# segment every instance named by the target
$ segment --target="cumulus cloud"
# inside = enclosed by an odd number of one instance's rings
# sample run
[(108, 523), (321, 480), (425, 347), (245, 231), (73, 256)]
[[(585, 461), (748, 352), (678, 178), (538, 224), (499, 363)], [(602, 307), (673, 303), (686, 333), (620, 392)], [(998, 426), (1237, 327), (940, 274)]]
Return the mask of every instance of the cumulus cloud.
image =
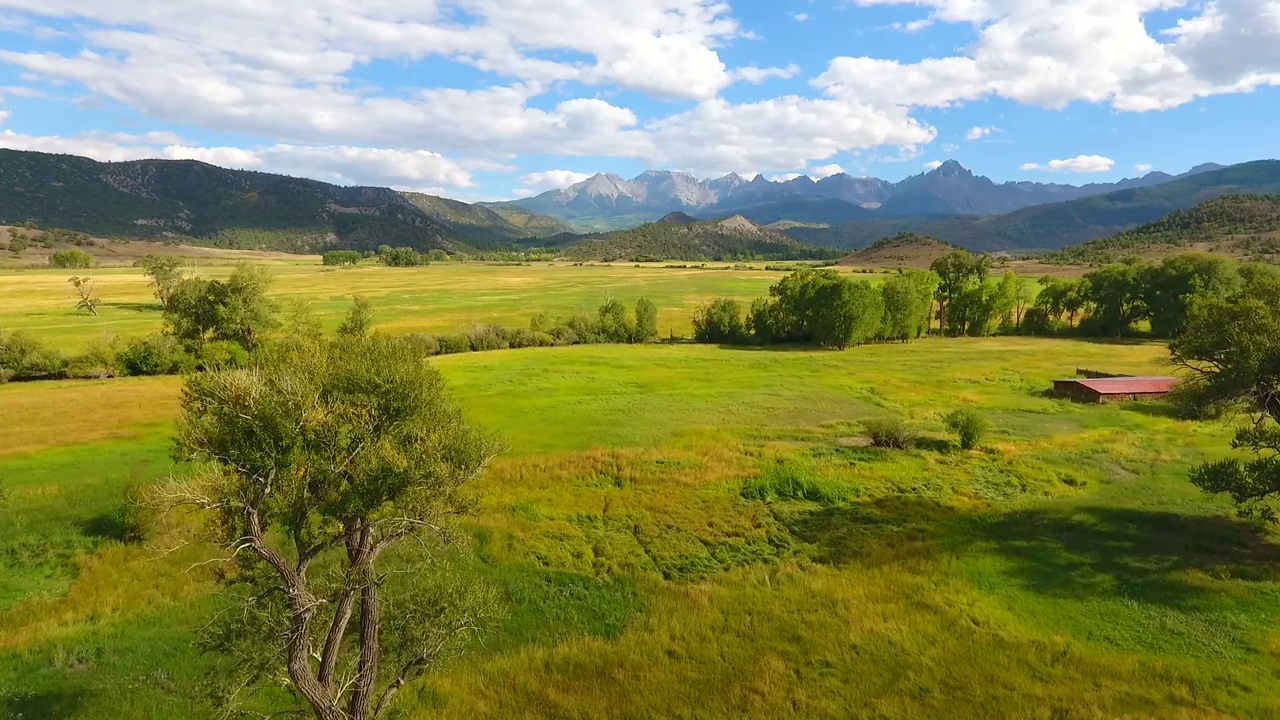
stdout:
[(804, 175), (801, 173), (792, 172), (771, 176), (768, 179), (774, 182), (788, 182), (799, 178)]
[(806, 13), (792, 13), (791, 16), (793, 19), (799, 22), (806, 22), (812, 17)]
[(870, 0), (852, 0), (859, 5), (913, 5), (931, 8), (934, 21), (972, 24), (979, 38), (959, 55), (907, 63), (862, 57), (837, 57), (814, 82), (830, 96), (867, 102), (940, 107), (993, 95), (1043, 107), (1060, 108), (1072, 101), (1107, 103), (1119, 111), (1146, 111), (1175, 107), (1205, 96), (1249, 91), (1267, 85), (1280, 85), (1280, 11), (1275, 0), (1213, 0), (1197, 8), (1193, 17), (1179, 21), (1174, 29), (1152, 36), (1143, 20), (1148, 13), (1185, 7), (1186, 0)]
[(564, 170), (549, 170), (525, 175), (519, 179), (520, 188), (516, 191), (522, 195), (533, 195), (550, 190), (566, 188), (589, 178), (591, 174)]
[(9, 111), (0, 111), (0, 123), (5, 122), (12, 113)]
[(782, 68), (775, 67), (767, 68), (761, 68), (749, 66), (734, 70), (733, 77), (754, 84), (759, 84), (773, 78), (786, 79), (793, 77), (800, 72), (800, 68), (795, 64)]
[(149, 133), (134, 135), (115, 133), (86, 133), (74, 136), (33, 136), (6, 130), (0, 133), (0, 148), (80, 155), (106, 162), (114, 162), (153, 158), (200, 161), (225, 167), (256, 170), (309, 177), (341, 184), (368, 184), (437, 191), (450, 188), (468, 188), (474, 186), (470, 172), (455, 162), (437, 154), (423, 151), (410, 152), (379, 148), (344, 146), (304, 146), (280, 144), (255, 148), (219, 147), (202, 147), (183, 144), (162, 144), (168, 140), (181, 140), (170, 133)]
[(1045, 164), (1029, 163), (1023, 165), (1019, 168), (1024, 171), (1037, 171), (1087, 173), (1109, 172), (1114, 166), (1115, 162), (1111, 159), (1097, 155), (1081, 155), (1074, 158), (1062, 160), (1052, 160)]
[(1144, 173), (1150, 173), (1153, 169), (1153, 165), (1143, 163), (1139, 163), (1134, 166), (1134, 168), (1137, 172)]
[(930, 171), (940, 168), (944, 163), (941, 161), (932, 161), (924, 164), (923, 166), (925, 170)]
[(985, 127), (975, 126), (969, 130), (965, 138), (970, 141), (974, 141), (979, 140), (990, 135), (994, 132), (999, 132), (999, 128), (991, 127)]
[(811, 169), (810, 174), (814, 179), (821, 179), (846, 172), (844, 168), (837, 164), (828, 164)]
[(653, 143), (653, 150), (643, 158), (654, 165), (685, 167), (709, 175), (733, 171), (741, 173), (804, 167), (812, 160), (825, 160), (841, 152), (890, 145), (907, 147), (912, 151), (936, 138), (936, 130), (910, 117), (904, 109), (891, 107), (883, 110), (846, 102), (786, 96), (753, 103), (733, 104), (723, 99), (704, 101), (688, 111), (650, 123), (645, 129)]

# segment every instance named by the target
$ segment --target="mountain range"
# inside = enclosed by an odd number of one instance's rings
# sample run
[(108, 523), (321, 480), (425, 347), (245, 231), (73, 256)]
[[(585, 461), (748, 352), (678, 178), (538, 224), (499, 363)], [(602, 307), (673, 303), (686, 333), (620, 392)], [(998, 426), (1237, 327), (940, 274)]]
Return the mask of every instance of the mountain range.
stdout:
[[(569, 189), (531, 199), (535, 207), (518, 204), (471, 204), (434, 196), (375, 187), (345, 187), (303, 178), (222, 168), (195, 161), (149, 160), (104, 163), (74, 156), (0, 149), (0, 226), (31, 222), (100, 236), (241, 248), (312, 252), (333, 248), (371, 250), (382, 244), (468, 253), (548, 248), (566, 256), (656, 257), (671, 252), (671, 258), (821, 256), (866, 247), (883, 238), (911, 231), (977, 251), (1051, 250), (1113, 235), (1224, 195), (1280, 193), (1280, 161), (1265, 160), (1224, 167), (1206, 165), (1176, 177), (1156, 173), (1119, 183), (1082, 186), (990, 182), (953, 162), (898, 183), (836, 175), (818, 180), (802, 178), (781, 182), (731, 175), (704, 182), (683, 174), (653, 171), (630, 181), (602, 174)], [(564, 213), (613, 213), (608, 218), (630, 217), (627, 230), (583, 235), (541, 209)], [(983, 216), (1038, 199), (1085, 196)], [(690, 206), (646, 219), (657, 208), (673, 203)]]
[(760, 174), (750, 181), (737, 174), (702, 181), (686, 173), (650, 170), (628, 181), (614, 174), (598, 174), (564, 189), (545, 192), (537, 196), (495, 205), (521, 207), (560, 219), (584, 229), (633, 225), (639, 220), (652, 220), (677, 210), (709, 219), (739, 213), (756, 222), (771, 223), (781, 220), (831, 224), (863, 219), (928, 216), (995, 216), (1034, 206), (1074, 200), (1116, 191), (1149, 187), (1222, 168), (1215, 164), (1200, 165), (1179, 177), (1159, 172), (1108, 184), (1073, 185), (1026, 182), (997, 183), (969, 171), (953, 159), (930, 171), (893, 183), (875, 178), (856, 178), (842, 172), (818, 179), (802, 176), (787, 180), (770, 181)]
[(296, 252), (338, 247), (368, 250), (384, 244), (451, 250), (507, 248), (533, 238), (569, 231), (561, 222), (520, 209), (496, 210), (443, 198), (376, 187), (345, 187), (308, 179), (258, 172), (227, 169), (191, 160), (148, 160), (103, 163), (82, 157), (0, 149), (0, 226), (33, 221), (45, 227), (61, 227), (105, 237), (183, 240), (224, 247), (283, 250)]

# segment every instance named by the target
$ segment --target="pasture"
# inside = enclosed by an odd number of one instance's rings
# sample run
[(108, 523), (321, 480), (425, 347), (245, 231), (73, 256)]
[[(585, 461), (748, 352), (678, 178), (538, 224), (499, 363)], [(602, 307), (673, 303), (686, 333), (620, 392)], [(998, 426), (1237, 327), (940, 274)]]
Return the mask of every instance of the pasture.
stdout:
[[(1141, 374), (1165, 371), (1161, 345), (999, 338), (930, 340), (833, 352), (676, 345), (564, 347), (464, 354), (433, 359), (472, 421), (498, 431), (509, 448), (474, 486), (478, 506), (466, 524), (473, 548), (456, 560), (466, 573), (499, 587), (507, 612), (480, 645), (405, 693), (404, 718), (849, 718), (1254, 718), (1280, 715), (1280, 547), (1269, 529), (1240, 521), (1186, 481), (1190, 466), (1225, 453), (1229, 426), (1177, 420), (1161, 404), (1078, 406), (1044, 396), (1051, 380), (1084, 366)], [(122, 543), (116, 514), (129, 487), (175, 472), (167, 453), (182, 380), (160, 377), (0, 385), (0, 477), (7, 494), (0, 521), (0, 718), (214, 718), (200, 684), (210, 662), (192, 644), (217, 602), (208, 547), (165, 552), (185, 531), (181, 522), (143, 546)], [(684, 331), (692, 306), (711, 296), (755, 297), (779, 276), (771, 272), (536, 266), (322, 271), (281, 264), (276, 292), (312, 299), (332, 325), (353, 292), (375, 299), (378, 330), (450, 330), (473, 321), (518, 324), (536, 311), (565, 313), (592, 308), (607, 295), (658, 302), (661, 333)], [(106, 309), (99, 320), (74, 316), (57, 296), (64, 273), (23, 271), (0, 278), (0, 327), (26, 327), (69, 347), (84, 342), (101, 326), (122, 334), (158, 328), (158, 313), (127, 306), (149, 304), (142, 277), (124, 269), (100, 272)], [(955, 450), (940, 418), (958, 406), (974, 407), (994, 424), (980, 451)], [(863, 421), (890, 416), (904, 418), (919, 436), (909, 451), (874, 450), (863, 442)]]
[[(437, 263), (427, 267), (403, 268), (363, 265), (353, 268), (329, 268), (321, 266), (318, 259), (263, 262), (275, 275), (271, 293), (280, 300), (302, 299), (309, 303), (328, 329), (336, 328), (353, 295), (364, 295), (376, 303), (378, 328), (391, 333), (450, 333), (479, 322), (523, 327), (540, 311), (553, 317), (592, 312), (611, 296), (629, 303), (646, 296), (659, 306), (659, 335), (689, 335), (692, 312), (700, 305), (722, 295), (748, 301), (764, 294), (784, 273), (755, 269), (732, 269), (728, 266), (669, 268), (663, 266), (538, 264)], [(53, 346), (73, 352), (101, 333), (126, 337), (159, 331), (162, 324), (161, 311), (141, 270), (130, 267), (105, 267), (88, 271), (98, 281), (97, 292), (102, 301), (97, 318), (74, 310), (73, 289), (66, 283), (69, 276), (87, 272), (52, 269), (0, 270), (0, 329), (28, 329)], [(226, 277), (233, 267), (227, 259), (197, 263), (193, 271), (207, 277)]]

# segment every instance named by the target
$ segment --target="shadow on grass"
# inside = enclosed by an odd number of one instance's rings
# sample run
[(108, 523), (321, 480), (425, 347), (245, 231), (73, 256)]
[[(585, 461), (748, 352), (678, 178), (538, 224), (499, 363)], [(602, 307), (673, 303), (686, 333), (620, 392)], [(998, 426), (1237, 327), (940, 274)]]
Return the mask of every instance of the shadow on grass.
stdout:
[(974, 539), (992, 542), (996, 553), (1012, 562), (1009, 571), (1024, 588), (1062, 598), (1109, 595), (1162, 605), (1178, 606), (1189, 604), (1210, 590), (1193, 576), (1198, 573), (1217, 579), (1268, 581), (1280, 580), (1280, 548), (1260, 526), (1228, 517), (1190, 516), (1167, 512), (1090, 507), (1074, 511), (1025, 511), (988, 518), (973, 524)]
[(163, 306), (158, 303), (142, 303), (120, 302), (103, 302), (100, 306), (116, 309), (135, 312), (152, 312), (159, 313), (163, 311)]
[(109, 540), (124, 541), (126, 529), (118, 513), (108, 513), (92, 518), (80, 525), (80, 532), (88, 537), (103, 540)]
[(1041, 594), (1064, 598), (1113, 597), (1172, 607), (1188, 607), (1216, 592), (1207, 578), (1260, 582), (1280, 580), (1280, 546), (1258, 525), (1228, 517), (1196, 516), (1160, 511), (1093, 507), (1068, 510), (1046, 509), (999, 513), (970, 514), (920, 498), (896, 497), (872, 502), (779, 514), (779, 518), (815, 562), (834, 565), (909, 564), (942, 555), (953, 556), (979, 553), (1003, 559), (999, 571), (1016, 585)]
[(52, 690), (23, 695), (6, 697), (0, 693), (0, 717), (27, 720), (60, 720), (74, 716), (82, 709), (86, 707), (88, 699), (83, 693), (58, 690)]

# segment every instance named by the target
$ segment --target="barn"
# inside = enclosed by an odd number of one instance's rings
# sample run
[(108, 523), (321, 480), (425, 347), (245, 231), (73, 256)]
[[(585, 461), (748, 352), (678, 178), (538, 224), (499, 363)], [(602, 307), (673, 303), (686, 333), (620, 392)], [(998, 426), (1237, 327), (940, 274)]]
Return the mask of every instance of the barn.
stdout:
[(1120, 402), (1157, 398), (1167, 395), (1176, 385), (1177, 379), (1170, 377), (1109, 377), (1101, 378), (1064, 379), (1054, 381), (1054, 394), (1080, 403), (1097, 403)]

